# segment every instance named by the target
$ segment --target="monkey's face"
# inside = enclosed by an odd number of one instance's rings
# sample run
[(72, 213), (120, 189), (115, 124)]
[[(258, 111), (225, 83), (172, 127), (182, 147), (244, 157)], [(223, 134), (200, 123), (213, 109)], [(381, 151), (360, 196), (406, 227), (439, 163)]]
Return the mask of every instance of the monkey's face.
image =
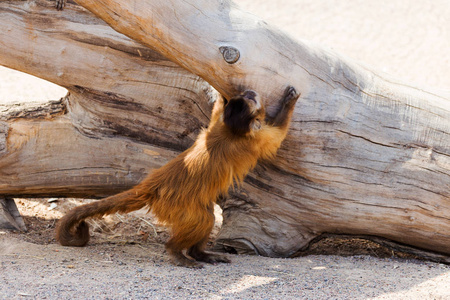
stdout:
[(224, 112), (223, 119), (225, 124), (230, 130), (232, 134), (239, 136), (244, 136), (260, 129), (265, 116), (264, 108), (258, 96), (254, 91), (247, 90), (238, 96), (232, 98), (228, 101), (224, 99)]

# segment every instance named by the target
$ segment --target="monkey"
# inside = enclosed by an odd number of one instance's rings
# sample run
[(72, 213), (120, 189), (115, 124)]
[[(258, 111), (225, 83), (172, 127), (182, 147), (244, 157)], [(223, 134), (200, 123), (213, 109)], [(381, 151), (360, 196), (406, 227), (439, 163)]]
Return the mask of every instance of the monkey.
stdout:
[[(175, 265), (193, 268), (203, 268), (203, 263), (230, 263), (229, 259), (222, 255), (204, 251), (214, 223), (213, 207), (219, 197), (227, 194), (230, 187), (234, 182), (241, 183), (246, 175), (256, 164), (259, 159), (269, 159), (274, 157), (287, 133), (294, 107), (300, 95), (291, 86), (286, 89), (274, 117), (266, 115), (265, 108), (257, 93), (251, 90), (246, 90), (241, 94), (228, 100), (222, 97), (215, 101), (208, 127), (201, 130), (193, 145), (163, 166), (153, 171), (140, 183), (131, 189), (95, 202), (76, 207), (60, 219), (56, 227), (56, 238), (62, 246), (85, 246), (89, 240), (89, 227), (84, 220), (89, 217), (100, 218), (105, 215), (117, 213), (128, 213), (145, 207), (171, 229), (171, 236), (165, 246), (171, 260)], [(183, 254), (184, 249), (187, 255)]]

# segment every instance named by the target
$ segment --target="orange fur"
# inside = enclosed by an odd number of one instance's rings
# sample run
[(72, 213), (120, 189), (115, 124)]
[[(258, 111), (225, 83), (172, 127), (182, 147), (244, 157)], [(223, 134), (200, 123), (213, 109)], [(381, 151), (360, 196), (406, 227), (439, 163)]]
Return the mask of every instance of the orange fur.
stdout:
[[(259, 158), (272, 158), (286, 135), (293, 108), (298, 96), (292, 87), (283, 100), (278, 115), (272, 121), (266, 122), (264, 108), (254, 92), (247, 92), (228, 101), (222, 99), (216, 102), (214, 106), (209, 127), (201, 132), (192, 146), (162, 167), (154, 171), (138, 185), (129, 190), (93, 203), (77, 207), (72, 210), (58, 222), (56, 234), (57, 239), (62, 245), (75, 246), (83, 246), (89, 241), (89, 231), (84, 219), (91, 217), (99, 217), (117, 212), (125, 213), (146, 207), (172, 229), (172, 238), (165, 244), (175, 264), (191, 267), (202, 267), (200, 264), (185, 257), (181, 251), (188, 248), (188, 253), (194, 260), (212, 263), (230, 261), (223, 256), (204, 252), (206, 243), (214, 223), (213, 205), (220, 195), (226, 195), (229, 188), (234, 182), (241, 182), (249, 171), (256, 165)], [(240, 100), (243, 105), (243, 111), (237, 104), (236, 112), (245, 111), (242, 119), (230, 108)], [(232, 130), (233, 124), (249, 130), (238, 134)], [(235, 123), (228, 126), (223, 118)], [(225, 111), (228, 104), (230, 111), (225, 117)]]

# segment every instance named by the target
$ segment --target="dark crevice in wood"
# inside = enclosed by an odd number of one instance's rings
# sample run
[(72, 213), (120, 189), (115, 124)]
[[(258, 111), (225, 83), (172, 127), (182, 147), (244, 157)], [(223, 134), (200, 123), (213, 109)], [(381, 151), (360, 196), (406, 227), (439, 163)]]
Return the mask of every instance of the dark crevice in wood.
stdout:
[(392, 257), (412, 259), (426, 260), (439, 263), (450, 264), (450, 256), (440, 253), (429, 251), (376, 236), (339, 234), (334, 234), (324, 233), (312, 240), (308, 245), (290, 257), (295, 257), (311, 255), (339, 255), (343, 256), (364, 255), (369, 255), (377, 257)]

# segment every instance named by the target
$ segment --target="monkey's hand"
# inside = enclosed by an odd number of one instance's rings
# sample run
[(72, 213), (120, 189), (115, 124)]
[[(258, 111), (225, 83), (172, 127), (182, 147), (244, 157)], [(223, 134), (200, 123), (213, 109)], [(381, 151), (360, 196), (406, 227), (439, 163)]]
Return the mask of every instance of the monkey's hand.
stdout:
[(274, 117), (269, 117), (271, 116), (266, 115), (266, 122), (268, 125), (281, 127), (286, 126), (290, 118), (290, 114), (291, 114), (298, 99), (300, 95), (293, 86), (288, 86), (285, 91), (282, 98), (279, 103), (279, 107)]
[(56, 4), (55, 6), (57, 10), (63, 10), (66, 4), (66, 1), (68, 0), (56, 0)]
[(285, 91), (284, 95), (281, 101), (282, 103), (280, 104), (288, 109), (292, 108), (296, 103), (300, 95), (295, 89), (294, 87), (290, 86), (288, 86)]

